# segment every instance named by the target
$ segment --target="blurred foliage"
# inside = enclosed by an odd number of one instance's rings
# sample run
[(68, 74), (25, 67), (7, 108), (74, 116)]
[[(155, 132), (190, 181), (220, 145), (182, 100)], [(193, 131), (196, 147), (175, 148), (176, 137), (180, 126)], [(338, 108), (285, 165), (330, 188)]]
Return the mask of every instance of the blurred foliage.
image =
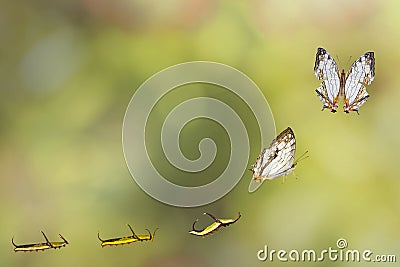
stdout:
[[(0, 253), (3, 266), (236, 266), (266, 264), (257, 262), (256, 253), (266, 245), (274, 249), (325, 249), (344, 236), (352, 249), (369, 249), (377, 253), (396, 254), (400, 258), (400, 202), (397, 155), (400, 148), (399, 100), (400, 68), (400, 3), (396, 1), (313, 1), (260, 1), (197, 0), (151, 1), (64, 0), (14, 1), (0, 1), (0, 82), (0, 164), (1, 176), (0, 193), (1, 207)], [(251, 174), (247, 172), (234, 190), (218, 201), (204, 207), (185, 209), (164, 205), (148, 196), (135, 184), (126, 167), (121, 147), (121, 128), (125, 109), (138, 86), (153, 74), (171, 65), (191, 60), (208, 60), (227, 64), (244, 72), (261, 88), (274, 114), (277, 132), (292, 126), (297, 137), (297, 155), (308, 149), (310, 157), (299, 164), (295, 175), (265, 183), (254, 195), (246, 193)], [(313, 72), (315, 53), (318, 46), (325, 47), (345, 70), (362, 53), (372, 50), (376, 53), (376, 79), (367, 89), (371, 96), (358, 114), (320, 112), (322, 105), (314, 91), (318, 84)], [(209, 121), (194, 122), (183, 131), (183, 149), (188, 158), (197, 158), (197, 142), (206, 135), (215, 139), (222, 154), (201, 181), (207, 183), (222, 171), (229, 155), (229, 140), (223, 130)], [(205, 210), (223, 217), (234, 217), (240, 210), (243, 215), (240, 221), (216, 234), (204, 239), (187, 235), (192, 223), (197, 217), (204, 226), (209, 222), (201, 215)], [(146, 228), (160, 228), (155, 241), (102, 249), (96, 235), (99, 230), (103, 236), (115, 237), (129, 234), (125, 223), (130, 223), (139, 234)], [(15, 236), (16, 243), (42, 242), (40, 230), (44, 230), (52, 241), (60, 232), (70, 241), (70, 245), (60, 250), (26, 254), (12, 252), (11, 236)], [(164, 100), (155, 116), (153, 138), (157, 140), (162, 119), (177, 102), (192, 97), (182, 87)], [(224, 92), (209, 87), (193, 89), (193, 95), (222, 96)], [(251, 134), (251, 165), (260, 151), (257, 134)], [(160, 166), (173, 176), (176, 170), (168, 170), (164, 159), (160, 157)], [(249, 112), (238, 104), (237, 113)], [(154, 146), (154, 156), (161, 153), (160, 147)], [(349, 263), (338, 262), (334, 266), (345, 266)], [(299, 266), (314, 265), (307, 263), (294, 263)], [(274, 262), (275, 267), (289, 264)]]

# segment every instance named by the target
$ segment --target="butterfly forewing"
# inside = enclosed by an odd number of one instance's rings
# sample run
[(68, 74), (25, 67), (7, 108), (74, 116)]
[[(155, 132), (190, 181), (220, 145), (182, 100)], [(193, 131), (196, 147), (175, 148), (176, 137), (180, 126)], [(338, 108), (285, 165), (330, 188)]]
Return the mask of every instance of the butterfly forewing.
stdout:
[(268, 148), (263, 149), (255, 164), (252, 167), (253, 177), (249, 186), (249, 192), (253, 192), (259, 187), (264, 180), (270, 180), (289, 173), (293, 170), (294, 166), (294, 158), (296, 146), (296, 142), (294, 134), (291, 128), (289, 127), (278, 135), (272, 142)]
[(292, 166), (294, 161), (294, 157), (296, 145), (294, 134), (290, 128), (286, 129), (277, 139), (276, 149), (276, 156), (268, 165), (265, 172), (262, 173), (263, 176), (268, 177), (265, 179), (272, 179), (288, 173), (292, 170)]
[(374, 78), (374, 71), (375, 61), (373, 52), (367, 52), (354, 62), (350, 68), (346, 76), (346, 82), (344, 88), (344, 111), (347, 113), (351, 111), (358, 111), (359, 107), (365, 102), (369, 96), (366, 90), (365, 85), (371, 84)]
[(314, 69), (315, 74), (318, 80), (323, 80), (320, 86), (316, 90), (317, 94), (324, 105), (323, 108), (329, 108), (332, 112), (336, 112), (337, 107), (337, 103), (340, 93), (340, 76), (337, 64), (329, 53), (323, 48), (318, 48)]

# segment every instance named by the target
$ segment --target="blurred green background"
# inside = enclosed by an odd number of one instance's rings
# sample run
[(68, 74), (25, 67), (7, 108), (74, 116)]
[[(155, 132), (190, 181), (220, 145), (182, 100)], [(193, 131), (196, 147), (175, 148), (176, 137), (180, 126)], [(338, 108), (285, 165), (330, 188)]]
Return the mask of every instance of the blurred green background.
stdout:
[[(400, 3), (396, 1), (260, 1), (175, 0), (171, 1), (109, 1), (105, 0), (63, 1), (40, 0), (36, 1), (0, 1), (0, 121), (0, 201), (1, 205), (0, 256), (2, 266), (242, 266), (246, 264), (253, 266), (313, 266), (321, 263), (304, 263), (258, 262), (256, 253), (266, 245), (273, 249), (325, 249), (335, 247), (337, 238), (346, 238), (350, 249), (370, 249), (376, 254), (394, 254), (400, 257), (400, 189), (398, 155), (400, 148), (400, 109), (398, 105), (400, 77)], [(252, 172), (246, 173), (234, 190), (217, 202), (198, 208), (177, 208), (160, 203), (142, 192), (130, 176), (122, 154), (121, 131), (124, 112), (135, 90), (151, 75), (169, 66), (192, 60), (208, 60), (227, 64), (245, 73), (261, 88), (274, 114), (277, 133), (291, 125), (297, 137), (297, 156), (308, 149), (310, 157), (299, 164), (294, 175), (264, 183), (254, 195), (246, 192)], [(365, 51), (376, 51), (376, 80), (366, 89), (371, 96), (358, 115), (320, 111), (322, 105), (314, 91), (319, 85), (313, 72), (316, 49), (320, 46), (325, 47), (345, 70)], [(222, 172), (229, 156), (229, 140), (221, 127), (207, 120), (194, 122), (182, 131), (182, 149), (189, 159), (198, 157), (197, 141), (207, 135), (216, 140), (219, 153), (215, 163), (204, 177), (195, 176), (207, 184)], [(220, 88), (202, 85), (186, 91), (184, 86), (161, 100), (152, 122), (155, 130), (160, 129), (163, 116), (181, 101), (194, 96), (220, 96), (227, 93)], [(243, 216), (237, 223), (205, 239), (187, 235), (195, 218), (200, 219), (198, 228), (212, 222), (202, 214), (205, 210), (222, 217), (235, 217), (240, 210)], [(160, 228), (154, 241), (102, 249), (96, 235), (98, 231), (106, 238), (128, 235), (127, 222), (139, 233), (145, 233), (144, 228)], [(55, 242), (59, 232), (71, 242), (67, 248), (36, 253), (13, 253), (11, 237), (18, 243), (42, 242), (41, 229)], [(251, 139), (251, 153), (249, 165), (253, 164), (261, 149), (256, 126), (251, 120), (246, 122)], [(227, 94), (227, 101), (239, 114), (249, 111), (234, 99)], [(364, 263), (325, 262), (323, 266), (364, 266)], [(174, 180), (174, 172), (162, 158), (159, 167)], [(159, 134), (150, 128), (151, 136), (159, 143)], [(161, 153), (160, 147), (152, 146), (153, 155)]]

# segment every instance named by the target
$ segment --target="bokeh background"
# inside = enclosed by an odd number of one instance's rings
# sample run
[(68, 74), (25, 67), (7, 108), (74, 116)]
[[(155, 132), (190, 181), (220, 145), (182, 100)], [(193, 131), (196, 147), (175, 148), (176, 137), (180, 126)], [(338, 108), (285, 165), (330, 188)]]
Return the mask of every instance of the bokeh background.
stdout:
[[(258, 262), (256, 253), (266, 245), (273, 249), (324, 249), (335, 247), (337, 238), (346, 238), (350, 249), (370, 249), (376, 254), (395, 254), (400, 261), (400, 190), (398, 154), (400, 147), (399, 105), (400, 91), (400, 3), (396, 1), (277, 1), (180, 0), (168, 1), (109, 1), (105, 0), (63, 1), (0, 1), (0, 175), (0, 259), (3, 266), (242, 266), (246, 264), (253, 266), (313, 266), (321, 263), (304, 263)], [(252, 173), (246, 173), (234, 190), (217, 202), (199, 208), (177, 208), (160, 203), (142, 192), (130, 176), (122, 154), (121, 131), (124, 112), (135, 90), (151, 75), (169, 66), (192, 60), (208, 60), (227, 64), (245, 73), (261, 88), (274, 114), (277, 133), (291, 125), (297, 137), (297, 156), (309, 149), (309, 158), (299, 163), (295, 175), (267, 182), (253, 195), (246, 192)], [(250, 167), (261, 149), (256, 127), (241, 102), (222, 88), (203, 85), (193, 85), (177, 89), (159, 102), (148, 128), (152, 159), (171, 181), (192, 185), (210, 182), (222, 172), (230, 153), (228, 136), (221, 127), (210, 121), (195, 121), (182, 132), (182, 150), (189, 159), (198, 157), (198, 141), (206, 136), (216, 140), (219, 154), (214, 165), (194, 179), (168, 166), (157, 143), (162, 119), (177, 104), (194, 96), (222, 97), (245, 119), (251, 139)], [(367, 90), (371, 96), (358, 115), (320, 111), (322, 105), (314, 91), (319, 85), (312, 70), (318, 46), (325, 47), (345, 70), (365, 51), (376, 51), (376, 78)], [(235, 217), (240, 210), (243, 216), (237, 223), (205, 239), (188, 235), (192, 222), (199, 217), (199, 228), (212, 222), (202, 214), (205, 210), (222, 217)], [(128, 235), (127, 222), (139, 233), (145, 233), (144, 228), (160, 228), (154, 241), (102, 249), (96, 235), (98, 231), (106, 238)], [(10, 238), (21, 244), (43, 241), (39, 230), (44, 230), (50, 239), (56, 241), (60, 232), (71, 242), (67, 248), (36, 253), (14, 253)], [(364, 266), (364, 263), (326, 262), (323, 266)], [(396, 266), (392, 262), (381, 265)]]

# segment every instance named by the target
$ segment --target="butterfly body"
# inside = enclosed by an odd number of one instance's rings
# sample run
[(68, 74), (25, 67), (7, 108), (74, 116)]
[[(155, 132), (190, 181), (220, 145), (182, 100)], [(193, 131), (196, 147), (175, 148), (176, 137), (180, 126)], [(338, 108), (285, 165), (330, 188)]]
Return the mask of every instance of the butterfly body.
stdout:
[(318, 48), (314, 69), (315, 74), (318, 80), (322, 80), (321, 86), (315, 90), (323, 105), (323, 109), (328, 108), (332, 112), (336, 112), (338, 107), (338, 99), (343, 96), (344, 104), (344, 112), (348, 113), (352, 111), (358, 112), (359, 107), (364, 104), (369, 96), (366, 90), (366, 85), (371, 84), (374, 78), (375, 64), (374, 52), (367, 52), (356, 60), (351, 66), (347, 73), (343, 70), (339, 72), (337, 64), (329, 53), (323, 48)]

